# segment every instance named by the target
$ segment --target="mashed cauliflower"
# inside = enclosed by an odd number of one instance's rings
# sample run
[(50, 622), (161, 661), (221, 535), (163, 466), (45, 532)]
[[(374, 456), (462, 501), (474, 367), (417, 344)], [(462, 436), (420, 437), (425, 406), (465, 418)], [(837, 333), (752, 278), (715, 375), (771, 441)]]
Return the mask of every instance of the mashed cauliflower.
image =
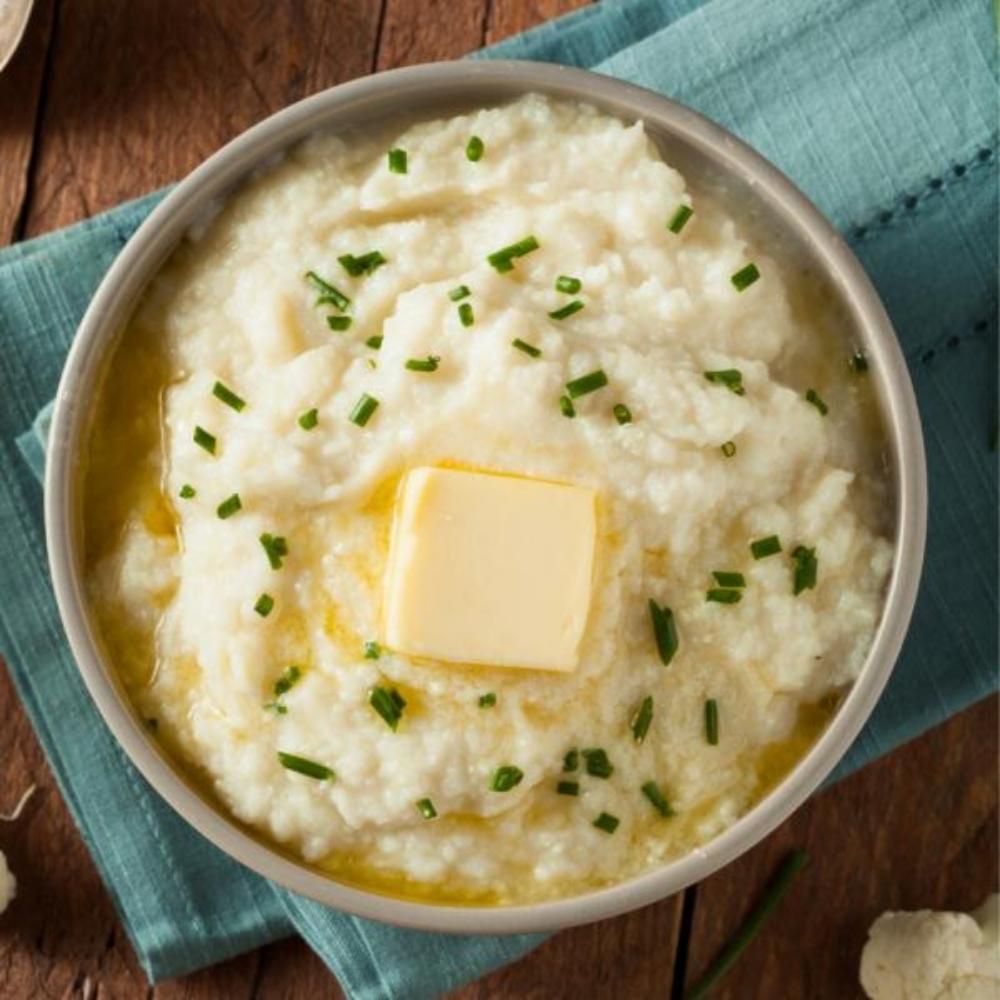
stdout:
[[(250, 181), (181, 246), (146, 293), (111, 369), (93, 431), (87, 507), (91, 599), (140, 712), (233, 815), (304, 859), (347, 879), (451, 899), (508, 902), (553, 897), (638, 874), (715, 836), (742, 815), (804, 752), (863, 663), (877, 623), (892, 551), (880, 534), (877, 447), (862, 429), (867, 393), (825, 311), (708, 197), (699, 198), (661, 157), (643, 130), (584, 107), (530, 97), (507, 106), (414, 126), (383, 141), (363, 136), (317, 136)], [(407, 468), (445, 464), (574, 483), (597, 490), (600, 526), (590, 611), (576, 672), (559, 674), (413, 661), (378, 647), (382, 581), (395, 488)], [(672, 609), (680, 645), (669, 667), (656, 654), (647, 600)], [(559, 405), (567, 381), (600, 368), (609, 384), (576, 400), (572, 418)], [(395, 729), (369, 703), (373, 686), (396, 690), (407, 704)], [(744, 574), (737, 603), (706, 601), (716, 570)], [(498, 269), (486, 257), (531, 235), (539, 246)], [(794, 593), (795, 568), (814, 549), (816, 584)], [(278, 751), (322, 765), (321, 778), (283, 768)], [(506, 792), (492, 788), (498, 767), (515, 765), (524, 778)], [(650, 697), (654, 708), (644, 740), (634, 738), (635, 712)], [(781, 552), (755, 560), (749, 543), (778, 536)], [(717, 704), (718, 743), (705, 739), (705, 701)], [(761, 278), (740, 292), (731, 277), (753, 262)], [(365, 396), (379, 403), (365, 422), (348, 419)], [(406, 150), (406, 173), (388, 169), (388, 149)], [(682, 205), (694, 211), (679, 233), (667, 227)], [(610, 770), (572, 750), (603, 749)], [(556, 290), (559, 275), (579, 279), (578, 293)], [(465, 153), (471, 135), (485, 144), (480, 160)], [(413, 371), (406, 361), (438, 359), (433, 371)], [(654, 781), (669, 816), (641, 788)], [(584, 306), (564, 318), (549, 316), (576, 300)], [(628, 407), (631, 423), (614, 418), (616, 403)], [(557, 794), (558, 782), (575, 783), (577, 794)], [(238, 399), (212, 394), (219, 381)]]

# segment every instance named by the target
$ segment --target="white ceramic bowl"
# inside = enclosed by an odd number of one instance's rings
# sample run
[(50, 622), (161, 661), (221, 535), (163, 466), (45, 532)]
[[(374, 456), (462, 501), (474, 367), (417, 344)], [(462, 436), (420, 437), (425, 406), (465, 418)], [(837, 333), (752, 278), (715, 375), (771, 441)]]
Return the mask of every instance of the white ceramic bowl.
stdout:
[[(60, 382), (50, 437), (45, 492), (47, 537), (53, 582), (67, 636), (89, 692), (124, 751), (153, 786), (193, 827), (232, 857), (287, 888), (360, 916), (429, 930), (492, 933), (550, 930), (607, 917), (661, 899), (707, 876), (753, 846), (799, 806), (839, 761), (868, 718), (891, 672), (911, 616), (923, 557), (926, 515), (926, 471), (920, 423), (905, 363), (887, 315), (866, 275), (837, 232), (783, 174), (732, 135), (693, 112), (654, 93), (586, 71), (534, 63), (467, 61), (392, 71), (335, 87), (279, 112), (222, 148), (178, 185), (132, 237), (101, 284), (80, 326)], [(530, 91), (587, 102), (626, 120), (641, 119), (667, 159), (703, 190), (711, 189), (775, 250), (829, 282), (854, 339), (866, 352), (885, 427), (887, 472), (893, 493), (892, 531), (896, 554), (882, 618), (863, 670), (827, 730), (783, 782), (733, 826), (701, 848), (644, 875), (607, 888), (554, 901), (506, 907), (452, 906), (401, 900), (343, 885), (255, 839), (192, 786), (152, 739), (128, 701), (112, 665), (104, 660), (83, 594), (79, 467), (85, 427), (100, 373), (144, 287), (200, 213), (225, 196), (253, 170), (315, 130), (361, 128), (389, 120), (406, 121), (509, 100)]]

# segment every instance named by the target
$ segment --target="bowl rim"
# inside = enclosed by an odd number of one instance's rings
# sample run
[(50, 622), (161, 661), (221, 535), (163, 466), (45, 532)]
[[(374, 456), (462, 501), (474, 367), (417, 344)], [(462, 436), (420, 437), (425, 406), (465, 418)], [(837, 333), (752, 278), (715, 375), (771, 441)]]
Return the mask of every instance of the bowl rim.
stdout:
[[(128, 241), (98, 287), (73, 340), (58, 387), (50, 431), (45, 480), (45, 526), (53, 588), (71, 650), (90, 695), (117, 742), (148, 782), (191, 826), (230, 857), (289, 890), (357, 916), (417, 929), (468, 934), (548, 931), (605, 918), (652, 903), (705, 878), (756, 844), (799, 807), (838, 763), (867, 720), (892, 671), (910, 621), (918, 588), (926, 535), (927, 481), (921, 424), (906, 364), (889, 318), (871, 282), (838, 232), (783, 173), (721, 126), (655, 92), (587, 70), (527, 61), (472, 60), (436, 63), (388, 71), (332, 87), (285, 108), (240, 134), (199, 165), (164, 198)], [(651, 121), (754, 186), (778, 208), (784, 222), (807, 242), (862, 333), (879, 394), (895, 479), (896, 528), (893, 565), (881, 619), (861, 673), (823, 734), (790, 772), (750, 810), (713, 839), (685, 855), (626, 881), (563, 898), (504, 907), (416, 901), (348, 885), (291, 859), (252, 836), (196, 792), (166, 760), (111, 677), (90, 625), (77, 558), (78, 516), (74, 508), (78, 447), (88, 411), (87, 389), (117, 331), (113, 319), (160, 266), (162, 248), (190, 226), (195, 205), (202, 212), (269, 158), (262, 149), (284, 148), (309, 131), (334, 124), (337, 114), (368, 102), (403, 102), (452, 88), (458, 97), (469, 83), (510, 90), (509, 97), (534, 91), (623, 109), (617, 115)]]

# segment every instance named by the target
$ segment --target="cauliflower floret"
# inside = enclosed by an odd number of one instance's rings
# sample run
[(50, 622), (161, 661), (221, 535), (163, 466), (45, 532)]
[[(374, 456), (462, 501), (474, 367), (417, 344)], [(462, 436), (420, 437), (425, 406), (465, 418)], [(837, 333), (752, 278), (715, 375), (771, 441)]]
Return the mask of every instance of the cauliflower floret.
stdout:
[(1000, 994), (1000, 922), (998, 918), (998, 897), (995, 893), (973, 914), (921, 910), (916, 912), (886, 912), (873, 923), (861, 958), (860, 983), (870, 1000), (995, 1000)]
[(4, 854), (0, 851), (0, 914), (2, 914), (14, 897), (16, 893), (16, 880), (13, 874), (8, 867)]

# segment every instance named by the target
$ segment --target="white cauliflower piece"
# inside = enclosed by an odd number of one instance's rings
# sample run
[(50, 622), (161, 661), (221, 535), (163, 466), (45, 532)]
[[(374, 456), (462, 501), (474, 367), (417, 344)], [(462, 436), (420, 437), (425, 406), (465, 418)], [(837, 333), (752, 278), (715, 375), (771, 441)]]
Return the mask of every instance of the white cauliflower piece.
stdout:
[(1000, 995), (1000, 921), (998, 917), (998, 895), (994, 894), (973, 914), (923, 910), (915, 912), (886, 912), (872, 924), (861, 958), (860, 983), (870, 1000), (996, 1000)]
[(4, 854), (0, 850), (0, 914), (2, 914), (14, 897), (16, 893), (16, 880), (13, 874), (8, 867)]

